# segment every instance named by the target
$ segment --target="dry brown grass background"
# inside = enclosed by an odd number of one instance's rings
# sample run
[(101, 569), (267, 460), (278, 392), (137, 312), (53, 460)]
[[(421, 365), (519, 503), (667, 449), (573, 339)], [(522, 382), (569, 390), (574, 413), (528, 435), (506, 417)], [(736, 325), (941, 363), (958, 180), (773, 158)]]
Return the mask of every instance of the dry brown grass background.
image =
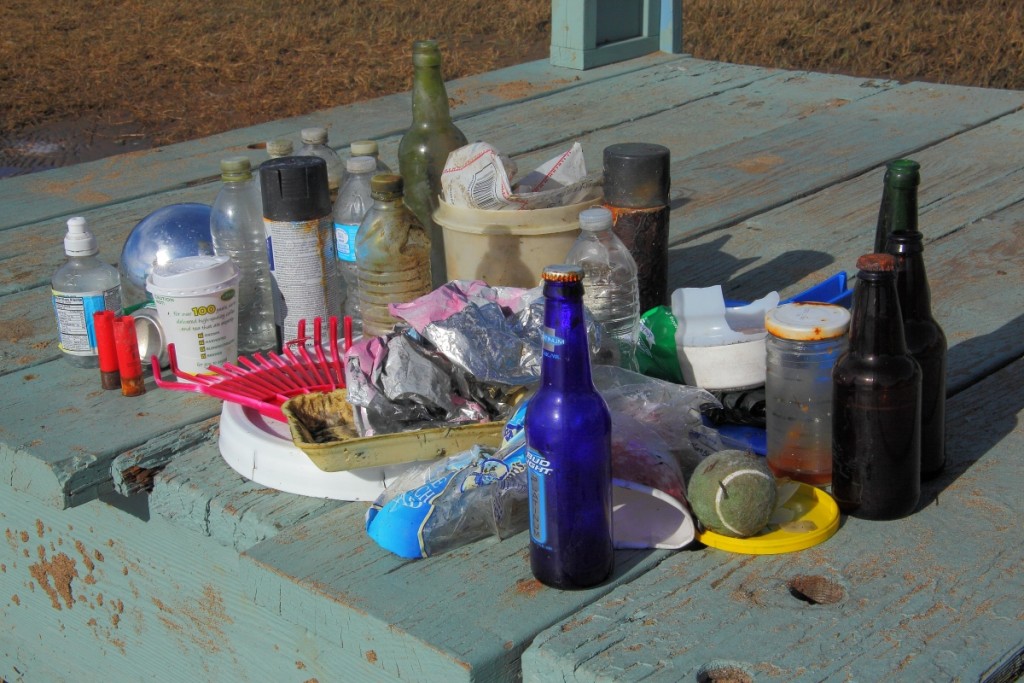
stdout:
[[(174, 0), (4, 0), (0, 12), (0, 143), (53, 121), (91, 121), (117, 126), (158, 146), (410, 88), (409, 46), (416, 38), (435, 37), (442, 42), (445, 76), (450, 79), (547, 56), (550, 32), (550, 0), (519, 0), (511, 4), (477, 0), (328, 1), (260, 0), (184, 3)], [(749, 64), (1024, 90), (1024, 4), (1018, 0), (684, 0), (684, 49), (697, 57)]]

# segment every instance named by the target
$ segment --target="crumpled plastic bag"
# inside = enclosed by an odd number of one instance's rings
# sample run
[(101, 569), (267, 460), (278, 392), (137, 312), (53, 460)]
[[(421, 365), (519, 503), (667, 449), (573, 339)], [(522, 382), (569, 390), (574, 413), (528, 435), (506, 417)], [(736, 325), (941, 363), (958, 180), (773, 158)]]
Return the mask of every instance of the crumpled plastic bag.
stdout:
[[(724, 447), (715, 430), (702, 423), (700, 405), (717, 402), (711, 394), (698, 388), (673, 384), (618, 368), (601, 366), (593, 367), (595, 383), (609, 405), (613, 423), (613, 534), (616, 548), (682, 548), (694, 539), (694, 523), (685, 498), (685, 481), (701, 458)], [(527, 529), (526, 437), (522, 428), (526, 404), (521, 405), (506, 424), (506, 444), (494, 451), (478, 447), (407, 471), (375, 501), (366, 514), (367, 533), (382, 547), (402, 557), (415, 558), (439, 554), (491, 535), (502, 539)]]
[(461, 207), (490, 210), (529, 210), (571, 205), (600, 197), (600, 174), (588, 175), (581, 146), (577, 141), (568, 149), (548, 160), (515, 182), (511, 180), (518, 170), (516, 163), (486, 142), (473, 142), (452, 151), (447, 158), (440, 180), (442, 197), (446, 204)]

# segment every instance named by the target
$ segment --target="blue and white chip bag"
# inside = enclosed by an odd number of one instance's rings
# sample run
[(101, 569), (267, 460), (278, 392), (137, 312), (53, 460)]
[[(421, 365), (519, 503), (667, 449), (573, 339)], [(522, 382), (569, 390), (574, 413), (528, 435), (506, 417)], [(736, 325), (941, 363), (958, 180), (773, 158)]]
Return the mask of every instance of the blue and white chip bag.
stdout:
[(384, 549), (406, 558), (428, 557), (488, 536), (507, 537), (525, 529), (528, 511), (526, 484), (525, 433), (520, 430), (512, 441), (494, 452), (480, 446), (440, 461), (433, 462), (405, 473), (375, 501), (366, 514), (367, 534)]

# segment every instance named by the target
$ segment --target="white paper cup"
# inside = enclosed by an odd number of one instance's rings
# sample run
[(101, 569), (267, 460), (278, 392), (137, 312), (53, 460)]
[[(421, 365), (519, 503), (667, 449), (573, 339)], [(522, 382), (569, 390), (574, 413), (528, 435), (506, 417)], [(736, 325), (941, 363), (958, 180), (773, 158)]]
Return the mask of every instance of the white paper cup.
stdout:
[(180, 369), (191, 374), (209, 374), (209, 366), (237, 361), (238, 303), (238, 291), (239, 271), (229, 257), (200, 255), (174, 259), (162, 265), (155, 265), (146, 282), (146, 288), (152, 294), (167, 342), (175, 345), (177, 364)]

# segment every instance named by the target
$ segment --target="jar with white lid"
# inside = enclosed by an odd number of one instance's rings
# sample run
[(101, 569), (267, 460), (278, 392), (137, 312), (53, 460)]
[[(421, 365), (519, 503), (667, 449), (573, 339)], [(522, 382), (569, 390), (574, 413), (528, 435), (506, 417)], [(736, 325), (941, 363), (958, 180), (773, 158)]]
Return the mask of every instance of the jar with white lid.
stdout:
[(806, 302), (785, 304), (769, 311), (766, 315), (765, 325), (769, 334), (766, 340), (766, 406), (767, 462), (777, 477), (784, 477), (818, 486), (828, 486), (831, 482), (832, 450), (832, 369), (837, 359), (847, 349), (850, 312), (839, 305)]

